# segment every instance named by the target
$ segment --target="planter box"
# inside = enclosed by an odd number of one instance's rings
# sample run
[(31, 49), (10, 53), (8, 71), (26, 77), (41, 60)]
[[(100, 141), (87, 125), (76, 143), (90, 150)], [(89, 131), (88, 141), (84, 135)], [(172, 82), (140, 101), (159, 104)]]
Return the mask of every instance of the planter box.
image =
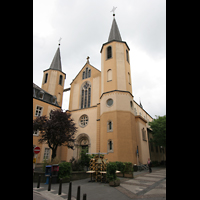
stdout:
[(119, 177), (132, 178), (133, 178), (133, 172), (125, 172), (123, 177), (123, 173), (118, 173), (116, 174), (118, 178)]
[(113, 181), (109, 181), (109, 185), (113, 187), (119, 186), (120, 184), (120, 180), (115, 180)]

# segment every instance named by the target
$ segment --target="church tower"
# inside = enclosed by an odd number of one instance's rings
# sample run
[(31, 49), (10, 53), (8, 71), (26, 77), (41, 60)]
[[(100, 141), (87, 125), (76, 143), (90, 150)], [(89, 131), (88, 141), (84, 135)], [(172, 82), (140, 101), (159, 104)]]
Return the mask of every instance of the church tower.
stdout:
[(62, 102), (64, 85), (64, 81), (66, 78), (66, 74), (63, 72), (62, 71), (61, 59), (60, 52), (60, 43), (54, 57), (49, 69), (44, 70), (43, 73), (43, 79), (41, 88), (53, 95), (56, 96), (59, 106), (62, 107)]
[(136, 163), (136, 156), (135, 154), (137, 146), (136, 144), (135, 121), (131, 80), (130, 62), (129, 53), (130, 49), (125, 41), (123, 41), (115, 18), (115, 14), (113, 14), (113, 19), (108, 41), (102, 45), (101, 52), (101, 85), (100, 108), (100, 119), (101, 123), (100, 138), (100, 152), (108, 152), (109, 154), (105, 156), (110, 161), (116, 161), (129, 162)]

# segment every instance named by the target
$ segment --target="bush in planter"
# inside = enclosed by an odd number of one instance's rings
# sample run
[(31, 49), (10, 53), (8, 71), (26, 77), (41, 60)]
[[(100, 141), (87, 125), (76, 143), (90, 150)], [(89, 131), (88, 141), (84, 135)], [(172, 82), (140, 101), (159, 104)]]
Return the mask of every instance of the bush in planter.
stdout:
[(71, 167), (71, 163), (67, 162), (63, 162), (59, 164), (59, 169), (58, 176), (59, 180), (61, 178), (70, 178), (72, 170)]
[(109, 185), (112, 186), (118, 186), (120, 185), (120, 181), (117, 177), (116, 174), (117, 166), (115, 162), (109, 162), (107, 165), (107, 176), (106, 174), (108, 181), (109, 179)]
[(119, 170), (123, 175), (124, 178), (125, 167), (125, 163), (117, 161), (116, 162), (117, 170)]

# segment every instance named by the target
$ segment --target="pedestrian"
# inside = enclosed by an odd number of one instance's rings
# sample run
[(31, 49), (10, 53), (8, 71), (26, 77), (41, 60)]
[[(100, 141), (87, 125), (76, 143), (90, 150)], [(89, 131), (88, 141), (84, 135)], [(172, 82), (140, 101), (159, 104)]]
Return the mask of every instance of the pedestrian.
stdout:
[(151, 167), (152, 165), (150, 158), (149, 157), (147, 162), (149, 169), (150, 174), (152, 171)]

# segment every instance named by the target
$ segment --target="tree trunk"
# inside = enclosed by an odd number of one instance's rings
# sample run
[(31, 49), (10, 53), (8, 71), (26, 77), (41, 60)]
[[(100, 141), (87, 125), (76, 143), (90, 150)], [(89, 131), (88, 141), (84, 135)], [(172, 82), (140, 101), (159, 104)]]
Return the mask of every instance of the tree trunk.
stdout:
[(53, 148), (52, 151), (51, 162), (56, 156), (56, 152), (57, 148)]

